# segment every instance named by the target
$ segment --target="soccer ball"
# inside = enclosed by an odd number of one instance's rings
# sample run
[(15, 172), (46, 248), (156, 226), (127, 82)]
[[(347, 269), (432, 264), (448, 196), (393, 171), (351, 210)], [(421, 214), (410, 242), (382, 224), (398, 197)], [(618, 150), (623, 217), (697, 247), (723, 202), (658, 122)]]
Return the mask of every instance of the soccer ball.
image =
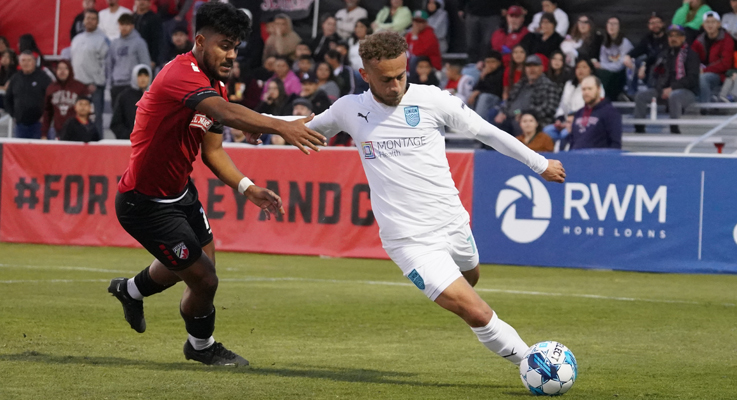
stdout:
[(551, 396), (564, 394), (572, 387), (577, 377), (577, 363), (573, 354), (566, 346), (554, 341), (547, 341), (535, 344), (526, 352), (520, 364), (520, 376), (524, 385), (535, 395), (544, 395)]

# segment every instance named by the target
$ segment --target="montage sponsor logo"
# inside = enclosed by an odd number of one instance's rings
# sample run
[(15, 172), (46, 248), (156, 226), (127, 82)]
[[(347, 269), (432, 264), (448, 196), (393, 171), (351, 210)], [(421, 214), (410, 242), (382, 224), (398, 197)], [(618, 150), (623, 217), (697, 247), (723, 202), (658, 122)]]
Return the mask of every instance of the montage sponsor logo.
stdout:
[(408, 125), (412, 127), (416, 127), (420, 121), (420, 114), (418, 106), (408, 106), (404, 108), (405, 119)]
[(397, 157), (405, 155), (401, 150), (419, 148), (423, 146), (427, 143), (425, 137), (404, 137), (375, 141), (361, 142), (361, 146), (363, 150), (364, 158), (367, 159), (384, 158)]
[(609, 184), (603, 197), (599, 185), (595, 183), (586, 184), (573, 182), (565, 184), (564, 209), (563, 217), (565, 221), (562, 233), (566, 235), (598, 237), (615, 237), (653, 239), (666, 239), (666, 230), (661, 227), (667, 221), (667, 186), (662, 185), (657, 187), (654, 191), (642, 185), (621, 185)]
[[(518, 243), (530, 243), (541, 237), (547, 229), (552, 215), (552, 208), (550, 196), (543, 183), (535, 177), (518, 175), (505, 182), (506, 188), (501, 190), (498, 196), (496, 204), (496, 218), (502, 218), (501, 231), (511, 240)], [(532, 202), (532, 219), (517, 219), (517, 201), (524, 196)]]

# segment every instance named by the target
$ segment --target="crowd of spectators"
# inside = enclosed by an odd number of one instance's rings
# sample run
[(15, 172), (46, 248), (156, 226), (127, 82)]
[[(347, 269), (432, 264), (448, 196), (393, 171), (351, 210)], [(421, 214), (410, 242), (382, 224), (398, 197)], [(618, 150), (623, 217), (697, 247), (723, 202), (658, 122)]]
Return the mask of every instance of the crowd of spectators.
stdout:
[[(589, 15), (569, 16), (555, 0), (541, 0), (542, 11), (533, 15), (517, 4), (505, 8), (484, 0), (461, 0), (459, 14), (465, 29), (467, 60), (444, 59), (449, 46), (449, 16), (443, 0), (425, 0), (421, 9), (410, 10), (403, 0), (391, 0), (374, 16), (356, 0), (344, 0), (345, 8), (319, 18), (319, 33), (313, 38), (298, 35), (288, 14), (279, 14), (258, 26), (239, 54), (227, 84), (229, 100), (271, 115), (307, 115), (324, 111), (340, 97), (369, 89), (359, 71), (363, 66), (358, 50), (361, 39), (378, 31), (391, 30), (404, 35), (409, 47), (408, 82), (436, 86), (452, 93), (486, 119), (538, 151), (589, 148), (621, 148), (622, 120), (612, 101), (635, 101), (634, 116), (643, 119), (654, 102), (666, 105), (670, 118), (676, 121), (693, 102), (737, 102), (737, 73), (734, 37), (737, 33), (737, 0), (729, 0), (734, 12), (720, 16), (701, 0), (685, 0), (668, 22), (655, 12), (643, 19), (648, 33), (633, 42), (621, 28), (619, 18), (610, 16), (599, 30)], [(118, 139), (128, 139), (134, 126), (136, 104), (165, 63), (192, 49), (193, 35), (185, 18), (193, 1), (152, 8), (151, 0), (136, 0), (133, 11), (119, 5), (117, 0), (106, 0), (108, 7), (98, 12), (94, 0), (82, 0), (81, 10), (71, 27), (72, 45), (61, 53), (65, 59), (52, 65), (46, 62), (31, 35), (23, 35), (16, 51), (0, 36), (0, 85), (7, 91), (0, 105), (14, 118), (17, 137), (97, 141), (108, 127)], [(106, 93), (110, 93), (112, 121), (104, 127), (102, 115)], [(225, 132), (232, 141), (243, 140), (242, 132)], [(277, 136), (263, 141), (268, 144), (284, 144)], [(344, 134), (332, 144), (350, 145)], [(673, 120), (670, 133), (681, 133), (678, 124)], [(645, 126), (635, 125), (635, 132), (645, 132)]]

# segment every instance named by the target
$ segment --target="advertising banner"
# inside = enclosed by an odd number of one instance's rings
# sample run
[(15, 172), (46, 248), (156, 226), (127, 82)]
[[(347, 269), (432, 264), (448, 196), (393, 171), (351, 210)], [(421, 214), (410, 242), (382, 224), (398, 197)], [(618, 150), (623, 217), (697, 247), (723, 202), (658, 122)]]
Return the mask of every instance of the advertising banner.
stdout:
[[(282, 197), (286, 215), (267, 220), (258, 208), (220, 181), (198, 159), (192, 177), (197, 187), (201, 202), (214, 232), (216, 248), (220, 250), (286, 254), (321, 255), (340, 257), (387, 258), (378, 236), (378, 228), (371, 209), (369, 188), (356, 149), (329, 148), (307, 156), (292, 148), (260, 147), (227, 147), (227, 151), (237, 166), (258, 185), (271, 189)], [(115, 216), (114, 201), (118, 180), (127, 166), (130, 153), (130, 147), (118, 145), (62, 143), (4, 143), (3, 147), (2, 176), (0, 199), (0, 241), (11, 242), (104, 246), (137, 246), (136, 242), (121, 228)], [(473, 152), (449, 152), (448, 156), (453, 176), (460, 191), (463, 204), (471, 212), (473, 180)]]
[(475, 158), (474, 208), (473, 227), (482, 262), (487, 263), (667, 272), (706, 273), (737, 273), (737, 207), (733, 206), (737, 191), (732, 176), (737, 168), (737, 158), (643, 156), (614, 153), (561, 153), (554, 156), (562, 161), (567, 173), (565, 184), (548, 183), (522, 164), (494, 152), (477, 152)]

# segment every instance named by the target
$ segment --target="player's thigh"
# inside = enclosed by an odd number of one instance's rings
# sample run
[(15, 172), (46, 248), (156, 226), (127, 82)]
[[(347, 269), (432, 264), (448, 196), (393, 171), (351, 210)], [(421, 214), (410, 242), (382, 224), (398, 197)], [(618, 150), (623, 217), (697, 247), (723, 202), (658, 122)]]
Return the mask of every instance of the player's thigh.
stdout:
[(384, 247), (390, 257), (400, 268), (405, 276), (429, 298), (434, 301), (453, 281), (462, 276), (460, 270), (453, 260), (444, 243), (440, 241), (435, 243), (415, 242), (410, 239), (384, 242)]
[(186, 206), (184, 211), (187, 215), (188, 223), (197, 237), (204, 253), (208, 256), (211, 262), (215, 265), (215, 249), (213, 232), (206, 214), (199, 200), (196, 200), (193, 204)]
[(202, 248), (199, 237), (190, 225), (186, 213), (174, 205), (154, 202), (141, 195), (131, 192), (116, 195), (116, 215), (123, 228), (159, 261), (172, 271), (182, 271), (196, 262), (202, 254)]
[(474, 237), (469, 224), (467, 220), (461, 220), (450, 225), (447, 232), (451, 256), (462, 272), (472, 272), (479, 264), (479, 256)]

